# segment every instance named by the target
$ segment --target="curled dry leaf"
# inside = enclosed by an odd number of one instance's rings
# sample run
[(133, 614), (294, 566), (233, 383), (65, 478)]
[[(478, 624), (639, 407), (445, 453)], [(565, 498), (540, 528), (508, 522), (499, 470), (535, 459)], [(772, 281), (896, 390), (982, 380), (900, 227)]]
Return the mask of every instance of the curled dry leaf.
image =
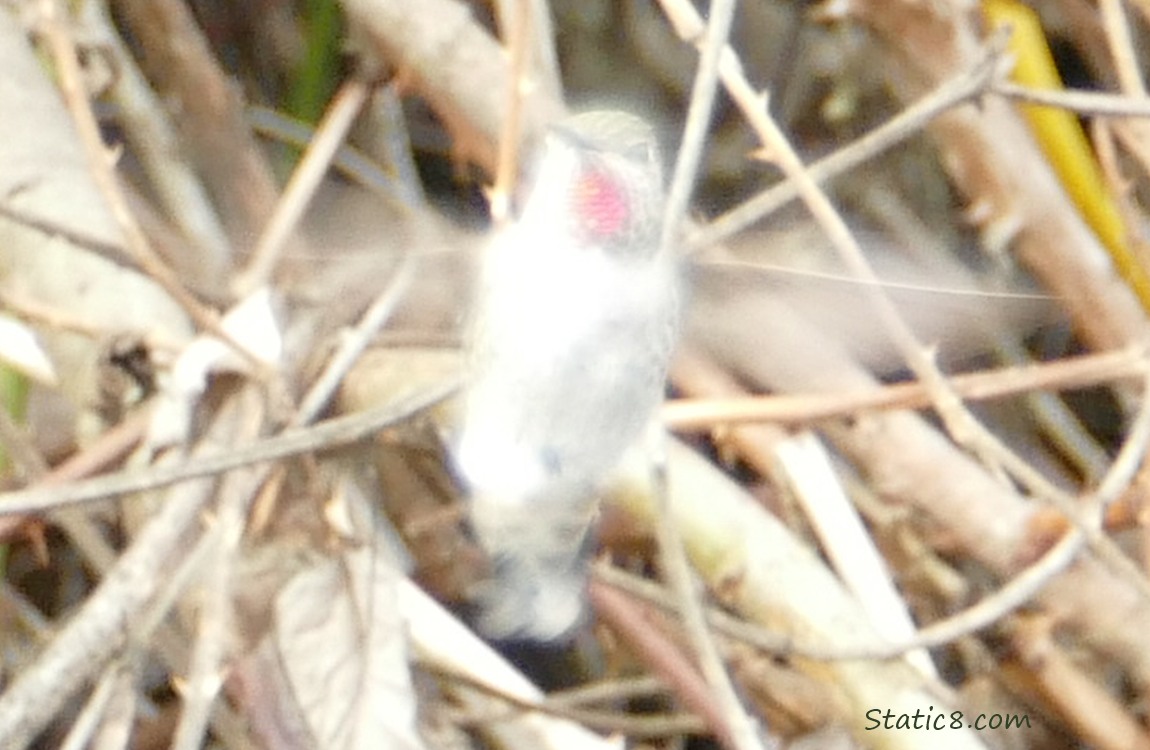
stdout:
[[(198, 337), (182, 351), (173, 366), (170, 377), (152, 414), (149, 427), (148, 442), (154, 450), (182, 441), (188, 434), (193, 410), (205, 388), (209, 374), (224, 372), (254, 374), (252, 362), (239, 354), (232, 345), (205, 333)], [(273, 310), (270, 291), (264, 287), (250, 295), (230, 310), (221, 321), (222, 330), (254, 360), (269, 367), (277, 366), (282, 350), (280, 327)]]
[(0, 359), (25, 375), (46, 385), (55, 385), (58, 381), (57, 375), (48, 356), (37, 340), (36, 335), (30, 327), (6, 315), (0, 315)]
[(327, 559), (297, 573), (278, 594), (275, 606), (275, 637), (281, 664), (303, 717), (318, 746), (327, 750), (367, 750), (383, 746), (404, 750), (420, 750), (425, 747), (416, 730), (417, 707), (407, 660), (407, 637), (397, 605), (397, 587), (400, 576), (381, 555), (368, 548), (347, 551), (340, 559)]

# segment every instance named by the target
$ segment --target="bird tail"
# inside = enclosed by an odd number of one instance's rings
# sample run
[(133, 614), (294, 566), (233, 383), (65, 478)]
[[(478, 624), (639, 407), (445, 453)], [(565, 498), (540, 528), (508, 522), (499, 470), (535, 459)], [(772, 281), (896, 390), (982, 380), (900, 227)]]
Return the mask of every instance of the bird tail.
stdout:
[(487, 636), (501, 640), (557, 641), (573, 634), (586, 617), (586, 589), (589, 559), (593, 550), (594, 505), (585, 500), (575, 503), (557, 502), (555, 498), (513, 505), (474, 498), (472, 505), (472, 523), (479, 542), (491, 558), (492, 574), (479, 591), (477, 627)]

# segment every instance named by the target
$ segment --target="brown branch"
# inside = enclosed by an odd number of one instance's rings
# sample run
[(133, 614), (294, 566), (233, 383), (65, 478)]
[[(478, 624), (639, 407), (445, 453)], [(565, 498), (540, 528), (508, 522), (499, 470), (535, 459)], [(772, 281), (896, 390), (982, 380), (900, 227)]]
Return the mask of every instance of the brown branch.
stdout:
[(1019, 688), (1026, 694), (1037, 696), (1071, 726), (1076, 736), (1090, 746), (1106, 750), (1150, 750), (1150, 737), (1135, 716), (1083, 670), (1055, 640), (1052, 631), (1053, 623), (1042, 617), (1022, 618), (1010, 628), (1010, 644), (1013, 654), (999, 667), (1007, 686)]
[[(757, 422), (800, 424), (876, 410), (928, 409), (932, 404), (927, 388), (920, 382), (907, 382), (856, 392), (835, 392), (824, 394), (792, 394), (727, 398), (697, 398), (672, 400), (664, 404), (662, 411), (663, 422), (671, 429), (684, 432), (710, 429), (718, 425)], [(1099, 386), (1145, 374), (1148, 365), (1145, 352), (1138, 346), (1121, 350), (998, 370), (949, 376), (950, 386), (965, 400), (991, 400), (1025, 392), (1068, 390)]]
[[(461, 161), (474, 161), (491, 174), (496, 174), (498, 140), (503, 127), (507, 93), (512, 73), (508, 61), (497, 41), (471, 17), (468, 6), (454, 0), (343, 0), (343, 5), (356, 32), (362, 34), (372, 49), (396, 69), (409, 88), (426, 98), (453, 136), (454, 148)], [(546, 87), (528, 88), (523, 98), (522, 134), (528, 140), (540, 133), (547, 122), (562, 114), (564, 107)]]
[(206, 184), (237, 248), (247, 251), (271, 216), (279, 193), (272, 171), (266, 162), (248, 125), (238, 87), (218, 65), (201, 30), (195, 22), (187, 5), (176, 0), (113, 0), (116, 11), (137, 43), (142, 56), (140, 63), (159, 95), (169, 103), (176, 125), (190, 156)]
[[(934, 121), (929, 128), (943, 152), (942, 163), (968, 202), (970, 217), (979, 224), (992, 253), (1011, 247), (1015, 256), (1061, 299), (1076, 327), (1094, 348), (1104, 350), (1139, 341), (1147, 332), (1146, 320), (1135, 297), (1110, 264), (1098, 242), (1067, 197), (1012, 104), (989, 97), (978, 107), (956, 108)], [(891, 67), (899, 73), (894, 90), (907, 100), (978, 62), (981, 43), (970, 7), (959, 2), (919, 3), (860, 0), (850, 4), (852, 14), (886, 41), (892, 56)]]
[(658, 614), (606, 586), (592, 581), (589, 591), (590, 598), (600, 618), (614, 629), (618, 635), (642, 660), (656, 674), (674, 688), (675, 693), (685, 705), (704, 719), (710, 729), (726, 747), (733, 747), (733, 741), (727, 728), (728, 722), (722, 706), (711, 693), (703, 677), (675, 644), (659, 628), (655, 621)]

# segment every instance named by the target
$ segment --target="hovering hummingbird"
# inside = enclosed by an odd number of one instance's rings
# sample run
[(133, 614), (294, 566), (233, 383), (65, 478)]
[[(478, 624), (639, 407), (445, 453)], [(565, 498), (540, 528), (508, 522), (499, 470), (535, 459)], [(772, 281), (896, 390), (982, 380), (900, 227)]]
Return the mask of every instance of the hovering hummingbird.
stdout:
[(546, 132), (519, 217), (496, 234), (484, 257), (469, 336), (469, 383), (464, 396), (463, 419), (454, 450), (457, 466), (470, 492), (472, 525), (495, 570), (483, 596), (480, 626), (491, 637), (553, 640), (571, 632), (583, 616), (590, 532), (597, 512), (598, 494), (627, 449), (639, 440), (661, 400), (678, 318), (677, 265), (672, 248), (661, 247), (662, 172), (654, 130), (640, 118), (617, 111), (594, 111), (566, 118)]

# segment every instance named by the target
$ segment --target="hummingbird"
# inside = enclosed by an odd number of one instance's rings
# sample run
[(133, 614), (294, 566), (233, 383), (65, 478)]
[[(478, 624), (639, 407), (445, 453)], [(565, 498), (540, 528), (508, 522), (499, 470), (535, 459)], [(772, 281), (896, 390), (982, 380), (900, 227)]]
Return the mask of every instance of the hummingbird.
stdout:
[(459, 430), (453, 448), (456, 467), (469, 493), (471, 526), (492, 563), (492, 575), (480, 598), (479, 630), (497, 639), (551, 641), (570, 635), (584, 618), (586, 581), (599, 495), (625, 452), (640, 441), (663, 395), (667, 368), (678, 325), (678, 275), (674, 249), (662, 246), (663, 177), (657, 141), (652, 128), (641, 118), (619, 111), (591, 111), (562, 119), (546, 131), (529, 176), (520, 214), (494, 234), (482, 260), (467, 339), (469, 371)]

